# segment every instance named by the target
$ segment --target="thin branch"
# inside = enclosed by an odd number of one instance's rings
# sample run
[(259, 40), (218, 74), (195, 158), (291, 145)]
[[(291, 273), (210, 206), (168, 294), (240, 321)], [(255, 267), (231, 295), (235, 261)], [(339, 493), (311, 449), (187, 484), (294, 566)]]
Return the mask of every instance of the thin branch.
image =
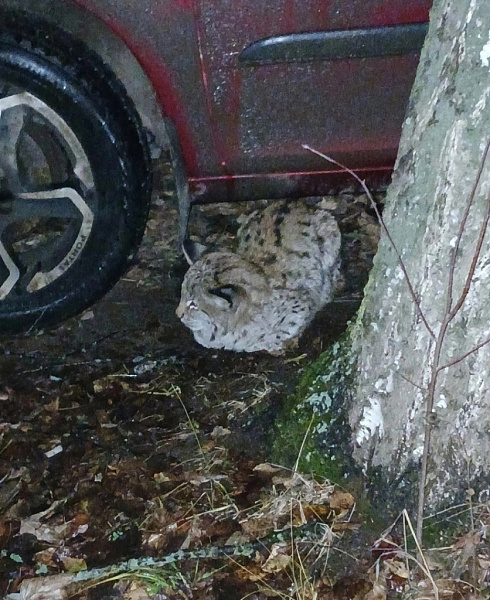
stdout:
[(488, 221), (488, 214), (489, 202), (487, 202), (487, 208), (486, 221), (482, 226), (477, 246), (477, 251), (476, 260), (474, 255), (472, 263), (472, 269), (470, 268), (463, 291), (455, 307), (452, 307), (454, 278), (457, 256), (462, 238), (473, 202), (480, 182), (486, 160), (490, 147), (490, 138), (485, 147), (476, 177), (462, 218), (456, 239), (455, 245), (451, 254), (448, 285), (447, 304), (446, 314), (451, 314), (451, 321), (459, 310), (464, 302), (466, 298), (480, 252), (483, 239), (480, 240), (485, 234)]
[(407, 382), (416, 388), (425, 393), (427, 391), (423, 386), (419, 385), (414, 382), (409, 378), (399, 371), (395, 372)]
[[(421, 471), (418, 497), (416, 531), (417, 539), (422, 543), (422, 535), (425, 499), (425, 488), (427, 477), (431, 438), (433, 426), (432, 415), (439, 372), (442, 350), (449, 324), (460, 310), (467, 296), (481, 251), (483, 240), (486, 234), (490, 215), (490, 194), (487, 200), (486, 212), (483, 220), (475, 250), (473, 254), (471, 265), (463, 290), (456, 305), (452, 308), (452, 299), (457, 253), (467, 222), (471, 206), (472, 206), (481, 177), (490, 146), (490, 139), (486, 145), (479, 167), (460, 225), (455, 246), (451, 255), (449, 270), (448, 285), (446, 304), (446, 310), (437, 337), (431, 364), (431, 374), (427, 393), (424, 432), (424, 446), (421, 461)], [(468, 355), (475, 351), (484, 343), (471, 350)]]
[(477, 351), (484, 346), (490, 343), (490, 337), (488, 337), (473, 348), (469, 351), (457, 358), (450, 362), (438, 367), (438, 372), (453, 366), (464, 360), (466, 358)]
[(425, 326), (428, 332), (433, 339), (436, 337), (425, 316), (422, 310), (419, 300), (416, 295), (401, 255), (398, 250), (379, 210), (366, 184), (355, 172), (336, 160), (314, 149), (307, 145), (303, 145), (302, 147), (330, 162), (336, 165), (356, 179), (363, 189), (371, 203), (371, 205), (386, 236), (397, 257), (400, 268), (401, 268), (412, 299)]
[(480, 230), (475, 250), (462, 292), (458, 301), (450, 313), (450, 321), (454, 318), (461, 308), (468, 294), (480, 255), (490, 216), (490, 195), (488, 195), (485, 213)]
[(426, 410), (424, 430), (424, 445), (421, 460), (421, 471), (419, 485), (416, 526), (416, 537), (420, 545), (422, 545), (422, 536), (424, 515), (425, 499), (425, 486), (427, 478), (428, 466), (428, 461), (431, 443), (431, 436), (433, 425), (431, 418), (434, 402), (438, 373), (437, 368), (439, 364), (443, 344), (448, 324), (448, 315), (446, 315), (439, 331), (432, 360), (431, 369), (431, 375), (427, 393), (426, 404)]
[(407, 522), (412, 535), (415, 541), (419, 558), (420, 565), (424, 570), (426, 575), (432, 584), (435, 598), (437, 600), (439, 600), (439, 590), (432, 576), (432, 574), (421, 547), (420, 540), (414, 531), (410, 518), (406, 509), (405, 508), (402, 512), (404, 520)]

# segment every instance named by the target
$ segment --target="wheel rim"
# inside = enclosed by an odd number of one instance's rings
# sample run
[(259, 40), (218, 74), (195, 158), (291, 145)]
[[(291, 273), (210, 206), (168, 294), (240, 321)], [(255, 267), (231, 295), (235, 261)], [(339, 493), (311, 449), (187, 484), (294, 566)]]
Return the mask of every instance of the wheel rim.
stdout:
[(79, 140), (63, 118), (40, 99), (28, 92), (0, 84), (0, 301), (28, 301), (34, 293), (55, 282), (73, 265), (84, 249), (92, 230), (97, 199), (93, 175), (88, 159)]

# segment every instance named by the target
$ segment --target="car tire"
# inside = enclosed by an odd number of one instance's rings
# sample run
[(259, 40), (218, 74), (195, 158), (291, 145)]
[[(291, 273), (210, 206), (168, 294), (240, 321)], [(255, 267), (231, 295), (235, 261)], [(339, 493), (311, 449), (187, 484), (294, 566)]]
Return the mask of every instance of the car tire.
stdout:
[(143, 234), (148, 212), (151, 188), (151, 166), (147, 140), (138, 115), (123, 87), (107, 66), (82, 43), (56, 27), (16, 12), (0, 11), (0, 331), (23, 331), (41, 328), (78, 313), (96, 301), (114, 285), (131, 263)]

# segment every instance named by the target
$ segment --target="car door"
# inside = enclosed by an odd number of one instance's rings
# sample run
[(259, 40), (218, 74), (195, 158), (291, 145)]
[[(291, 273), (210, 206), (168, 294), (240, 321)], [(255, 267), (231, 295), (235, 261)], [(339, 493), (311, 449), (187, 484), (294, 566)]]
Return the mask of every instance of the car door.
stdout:
[(355, 168), (391, 168), (395, 158), (402, 124), (426, 28), (431, 0), (195, 0), (199, 44), (214, 142), (220, 161), (215, 175), (238, 175), (328, 170), (330, 166), (301, 146), (307, 144)]

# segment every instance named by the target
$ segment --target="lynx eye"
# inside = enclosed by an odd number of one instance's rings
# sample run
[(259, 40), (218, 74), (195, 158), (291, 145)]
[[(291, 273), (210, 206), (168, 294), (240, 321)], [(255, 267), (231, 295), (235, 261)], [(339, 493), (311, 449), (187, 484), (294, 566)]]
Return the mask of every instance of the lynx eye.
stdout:
[(186, 305), (188, 309), (193, 309), (193, 310), (197, 309), (197, 307), (196, 303), (192, 300), (191, 300), (187, 302)]
[(234, 289), (230, 286), (225, 287), (215, 288), (208, 290), (210, 294), (214, 295), (223, 299), (228, 302), (230, 308), (233, 304), (233, 299)]

